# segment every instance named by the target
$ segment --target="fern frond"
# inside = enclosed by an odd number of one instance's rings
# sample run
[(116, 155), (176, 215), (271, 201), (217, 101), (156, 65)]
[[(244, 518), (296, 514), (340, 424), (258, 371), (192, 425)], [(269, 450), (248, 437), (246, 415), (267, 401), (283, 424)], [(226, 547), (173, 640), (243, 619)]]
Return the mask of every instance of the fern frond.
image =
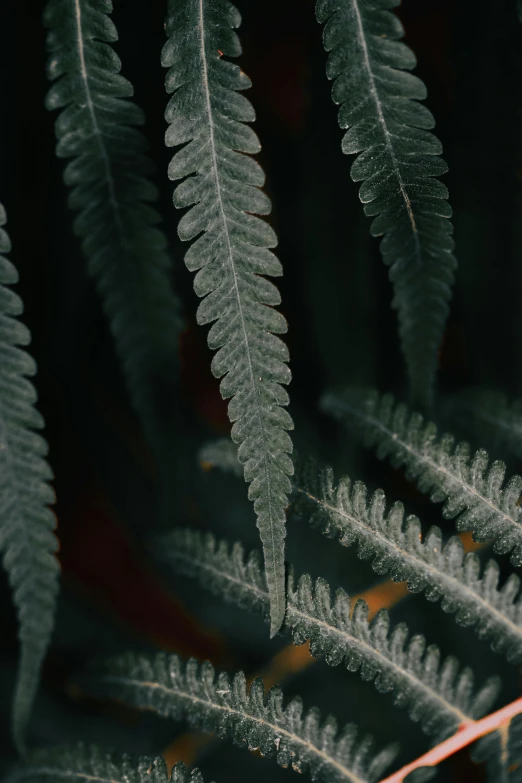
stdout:
[(157, 226), (160, 216), (152, 203), (157, 199), (157, 191), (148, 178), (153, 166), (145, 152), (147, 145), (143, 135), (136, 127), (145, 121), (141, 110), (129, 99), (133, 94), (132, 85), (120, 74), (121, 62), (110, 45), (117, 40), (117, 31), (108, 15), (112, 9), (112, 0), (49, 0), (43, 20), (48, 28), (48, 76), (54, 83), (47, 96), (46, 105), (49, 110), (61, 110), (55, 125), (58, 157), (71, 159), (65, 167), (64, 182), (70, 187), (69, 206), (79, 213), (74, 222), (75, 233), (83, 240), (83, 249), (88, 260), (88, 272), (96, 281), (127, 383), (132, 403), (140, 417), (165, 487), (172, 487), (175, 458), (173, 448), (176, 437), (174, 414), (178, 380), (178, 343), (181, 326), (178, 303), (169, 280), (169, 262), (164, 234)]
[(509, 401), (506, 395), (498, 391), (477, 389), (470, 389), (452, 395), (448, 400), (446, 406), (453, 420), (457, 422), (466, 432), (467, 437), (478, 438), (492, 449), (504, 450), (518, 459), (522, 459), (522, 400), (518, 399)]
[(435, 125), (431, 112), (417, 101), (426, 98), (426, 89), (421, 80), (409, 73), (416, 63), (415, 54), (400, 40), (403, 35), (402, 24), (389, 9), (399, 5), (399, 0), (318, 0), (316, 10), (318, 21), (325, 23), (324, 46), (328, 53), (327, 76), (334, 81), (332, 92), (334, 102), (340, 105), (339, 126), (347, 129), (342, 142), (343, 153), (358, 155), (351, 168), (353, 181), (363, 181), (359, 193), (366, 215), (374, 217), (370, 230), (373, 236), (383, 236), (380, 246), (385, 264), (389, 265), (395, 293), (393, 304), (398, 313), (400, 335), (411, 385), (411, 397), (415, 404), (425, 408), (431, 400), (437, 363), (437, 354), (447, 316), (456, 263), (454, 258), (450, 207), (447, 201), (447, 189), (436, 177), (446, 172), (447, 166), (439, 156), (442, 150), (440, 142), (429, 130)]
[(479, 636), (488, 638), (496, 651), (505, 653), (508, 659), (516, 664), (522, 662), (522, 597), (519, 578), (513, 573), (499, 589), (499, 568), (495, 560), (489, 560), (481, 573), (481, 563), (476, 553), (465, 553), (461, 540), (456, 535), (443, 545), (441, 530), (434, 525), (423, 539), (419, 520), (413, 514), (405, 518), (403, 505), (397, 501), (388, 510), (384, 492), (378, 489), (370, 496), (365, 485), (359, 481), (352, 483), (347, 476), (335, 483), (332, 469), (328, 468), (321, 470), (312, 462), (300, 464), (296, 477), (295, 500), (292, 505), (293, 511), (307, 519), (329, 537), (337, 536), (344, 547), (356, 544), (359, 558), (371, 560), (373, 569), (380, 574), (388, 574), (396, 582), (406, 581), (411, 592), (424, 592), (428, 601), (441, 601), (443, 611), (454, 613), (458, 624), (474, 627)]
[(208, 442), (203, 445), (199, 451), (198, 457), (200, 463), (205, 469), (210, 468), (217, 467), (223, 471), (227, 472), (239, 477), (243, 476), (243, 469), (241, 464), (238, 459), (238, 452), (236, 444), (228, 438), (219, 438)]
[(43, 749), (32, 752), (19, 764), (10, 771), (4, 779), (4, 783), (54, 783), (61, 780), (84, 782), (89, 781), (100, 783), (203, 783), (203, 778), (199, 770), (194, 768), (191, 773), (182, 762), (174, 765), (170, 777), (163, 757), (152, 758), (131, 756), (112, 753), (95, 746), (79, 745), (70, 747)]
[(434, 423), (426, 423), (420, 413), (411, 413), (403, 404), (396, 404), (392, 396), (367, 392), (347, 390), (326, 395), (322, 407), (336, 418), (359, 430), (364, 436), (366, 445), (376, 447), (377, 456), (382, 459), (388, 457), (395, 467), (404, 466), (407, 478), (415, 480), (420, 491), (428, 494), (433, 502), (444, 502), (443, 513), (445, 518), (457, 518), (457, 530), (462, 531), (473, 530), (474, 541), (483, 542), (494, 542), (493, 550), (499, 554), (511, 553), (511, 562), (517, 566), (522, 565), (522, 512), (519, 502), (522, 492), (522, 477), (515, 475), (505, 482), (505, 464), (500, 461), (490, 462), (486, 452), (480, 449), (472, 456), (468, 444), (464, 442), (455, 445), (455, 438), (448, 434), (439, 437)]
[(260, 166), (246, 154), (257, 153), (261, 147), (255, 133), (245, 124), (256, 119), (251, 103), (239, 93), (251, 84), (239, 67), (222, 58), (240, 55), (241, 48), (234, 29), (240, 24), (240, 14), (228, 0), (185, 0), (171, 3), (166, 28), (169, 39), (164, 48), (161, 62), (169, 68), (165, 89), (172, 94), (166, 112), (168, 146), (185, 145), (174, 155), (168, 171), (172, 180), (184, 179), (174, 190), (175, 207), (191, 207), (179, 222), (178, 232), (182, 240), (194, 240), (184, 259), (189, 271), (197, 271), (194, 285), (196, 293), (203, 298), (196, 315), (200, 324), (214, 323), (208, 335), (209, 346), (217, 352), (212, 361), (212, 373), (221, 380), (221, 395), (231, 399), (228, 409), (234, 443), (239, 444), (238, 454), (254, 505), (262, 543), (271, 599), (271, 635), (276, 633), (284, 618), (284, 559), (285, 509), (291, 489), (289, 478), (294, 469), (290, 457), (293, 445), (287, 432), (294, 425), (285, 407), (289, 397), (281, 384), (289, 384), (288, 350), (277, 334), (287, 331), (286, 319), (272, 307), (281, 301), (277, 288), (261, 275), (281, 276), (281, 265), (269, 248), (276, 246), (276, 236), (267, 223), (255, 216), (269, 214), (270, 202), (260, 189), (265, 180)]
[(513, 718), (509, 719), (497, 730), (487, 735), (478, 741), (472, 749), (471, 758), (478, 763), (486, 763), (487, 776), (489, 783), (522, 783), (522, 715), (520, 714)]
[(0, 203), (0, 549), (12, 589), (19, 620), (19, 634), (21, 653), (13, 705), (13, 735), (19, 751), (24, 749), (24, 736), (38, 684), (41, 666), (52, 633), (58, 587), (57, 541), (54, 535), (55, 517), (49, 507), (56, 500), (49, 482), (52, 478), (52, 472), (46, 459), (48, 448), (45, 439), (36, 432), (44, 427), (43, 419), (35, 406), (37, 397), (35, 389), (29, 378), (36, 373), (36, 365), (24, 348), (30, 341), (30, 332), (17, 318), (23, 311), (22, 301), (9, 287), (18, 281), (17, 271), (4, 254), (11, 250), (10, 240), (4, 228), (6, 217), (4, 208)]
[[(329, 585), (322, 579), (313, 582), (309, 575), (304, 575), (295, 583), (291, 574), (288, 583), (285, 626), (298, 646), (310, 640), (310, 651), (314, 657), (323, 657), (331, 667), (343, 663), (349, 671), (358, 671), (364, 680), (372, 681), (380, 692), (393, 692), (396, 704), (407, 707), (412, 720), (420, 722), (424, 731), (435, 735), (441, 740), (457, 730), (459, 726), (479, 717), (488, 710), (496, 696), (498, 683), (492, 679), (475, 696), (473, 692), (473, 675), (469, 667), (460, 672), (456, 659), (450, 656), (441, 662), (440, 650), (434, 645), (427, 646), (423, 635), (417, 635), (410, 639), (407, 627), (402, 623), (391, 629), (388, 611), (382, 610), (370, 624), (368, 617), (368, 605), (361, 599), (354, 604), (344, 590), (337, 590), (333, 602)], [(235, 543), (232, 547), (225, 541), (217, 542), (211, 534), (204, 535), (188, 529), (178, 529), (161, 540), (162, 557), (179, 570), (198, 579), (201, 586), (230, 601), (251, 610), (267, 613), (268, 593), (257, 553), (253, 552), (246, 557), (241, 544)]]
[(201, 586), (223, 599), (249, 611), (261, 613), (265, 617), (269, 617), (269, 596), (266, 579), (259, 553), (253, 549), (246, 558), (243, 546), (237, 541), (231, 546), (227, 540), (218, 540), (210, 533), (205, 534), (186, 528), (177, 528), (158, 540), (154, 546), (154, 553), (156, 560), (172, 567), (174, 571), (197, 579)]
[(210, 662), (200, 664), (192, 658), (184, 665), (177, 656), (164, 654), (148, 657), (128, 655), (101, 664), (84, 682), (92, 695), (117, 699), (141, 709), (151, 710), (165, 717), (177, 720), (186, 719), (190, 725), (232, 739), (236, 744), (260, 751), (262, 756), (274, 756), (281, 767), (289, 766), (299, 772), (309, 771), (313, 780), (328, 783), (347, 781), (351, 783), (371, 783), (377, 781), (396, 753), (391, 746), (375, 754), (369, 736), (357, 742), (357, 729), (352, 723), (339, 732), (335, 720), (330, 716), (323, 723), (316, 707), (304, 713), (301, 699), (295, 698), (284, 708), (282, 690), (273, 687), (265, 699), (263, 682), (258, 677), (248, 690), (244, 673), (238, 673), (231, 679), (223, 672), (216, 677)]

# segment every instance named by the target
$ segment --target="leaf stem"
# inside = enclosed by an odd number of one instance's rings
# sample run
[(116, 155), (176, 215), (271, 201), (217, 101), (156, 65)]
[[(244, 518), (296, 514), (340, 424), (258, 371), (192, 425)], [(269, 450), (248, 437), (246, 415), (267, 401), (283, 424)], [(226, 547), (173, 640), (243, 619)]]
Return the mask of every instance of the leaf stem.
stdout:
[(406, 776), (416, 769), (428, 766), (436, 766), (444, 760), (483, 736), (501, 728), (506, 722), (510, 722), (515, 716), (522, 713), (522, 696), (520, 698), (495, 712), (478, 721), (471, 721), (462, 724), (455, 734), (420, 757), (386, 778), (381, 780), (380, 783), (401, 783), (405, 780)]

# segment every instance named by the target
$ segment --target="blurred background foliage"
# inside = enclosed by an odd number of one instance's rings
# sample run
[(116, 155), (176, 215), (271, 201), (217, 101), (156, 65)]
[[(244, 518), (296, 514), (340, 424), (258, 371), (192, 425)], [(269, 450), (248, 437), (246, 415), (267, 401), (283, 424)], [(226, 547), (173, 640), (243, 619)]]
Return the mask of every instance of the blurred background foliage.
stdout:
[[(206, 742), (177, 725), (86, 700), (71, 677), (90, 658), (133, 647), (165, 649), (212, 660), (217, 667), (250, 672), (265, 668), (286, 639), (269, 640), (265, 624), (157, 568), (147, 553), (146, 542), (157, 531), (155, 466), (128, 400), (108, 329), (76, 238), (61, 179), (62, 164), (54, 158), (53, 119), (43, 107), (47, 88), (41, 0), (18, 0), (1, 5), (0, 197), (6, 207), (27, 324), (33, 333), (32, 352), (39, 365), (37, 384), (56, 481), (58, 529), (63, 580), (56, 629), (30, 731), (33, 745), (90, 740), (121, 750), (168, 753), (169, 760), (198, 761), (208, 780), (286, 778), (293, 774), (215, 741)], [(441, 522), (440, 513), (396, 471), (365, 454), (317, 411), (317, 398), (328, 384), (362, 383), (404, 394), (404, 368), (399, 351), (389, 282), (349, 173), (351, 160), (341, 154), (340, 135), (325, 73), (325, 58), (311, 0), (237, 0), (242, 16), (243, 69), (250, 75), (267, 182), (285, 275), (281, 285), (294, 380), (290, 388), (296, 445), (401, 500), (428, 525)], [(522, 219), (521, 35), (514, 0), (405, 0), (398, 11), (425, 83), (450, 171), (445, 178), (452, 202), (459, 269), (451, 314), (440, 355), (440, 395), (474, 384), (520, 395), (522, 376)], [(184, 304), (186, 327), (181, 339), (183, 420), (175, 448), (184, 454), (187, 477), (172, 524), (192, 524), (257, 547), (257, 532), (243, 481), (199, 468), (196, 452), (204, 441), (228, 433), (226, 409), (210, 371), (204, 331), (195, 326), (196, 297), (184, 265), (166, 171), (171, 152), (163, 147), (165, 97), (159, 54), (164, 41), (164, 0), (114, 0), (114, 20), (121, 38), (115, 47), (147, 117), (146, 132), (157, 167), (156, 182), (171, 250), (173, 282)], [(379, 742), (400, 739), (405, 762), (428, 747), (426, 738), (390, 700), (352, 674), (318, 664), (299, 671), (304, 656), (296, 656), (285, 679), (286, 691), (373, 731)], [(288, 558), (299, 572), (309, 571), (354, 594), (376, 583), (376, 575), (350, 552), (310, 530), (302, 521), (289, 520)], [(487, 646), (421, 598), (408, 597), (395, 607), (392, 614), (474, 667), (480, 676), (506, 668)], [(17, 655), (16, 620), (4, 574), (0, 576), (0, 770), (11, 760), (9, 708)], [(444, 769), (444, 780), (483, 779), (461, 753)], [(504, 699), (512, 698), (520, 687), (516, 671), (505, 671)]]

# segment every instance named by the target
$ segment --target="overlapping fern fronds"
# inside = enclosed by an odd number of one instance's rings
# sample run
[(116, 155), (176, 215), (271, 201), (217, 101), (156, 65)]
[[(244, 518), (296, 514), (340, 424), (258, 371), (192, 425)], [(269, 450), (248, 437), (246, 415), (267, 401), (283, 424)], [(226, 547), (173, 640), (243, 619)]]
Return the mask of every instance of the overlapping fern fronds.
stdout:
[[(406, 581), (411, 592), (422, 592), (429, 601), (441, 601), (442, 610), (455, 614), (456, 623), (473, 627), (480, 637), (488, 638), (493, 649), (504, 654), (511, 663), (522, 662), (522, 594), (519, 577), (513, 573), (499, 586), (500, 570), (496, 561), (490, 558), (483, 567), (477, 554), (465, 551), (459, 536), (453, 536), (444, 544), (441, 529), (433, 525), (424, 537), (420, 521), (413, 514), (406, 517), (402, 503), (394, 502), (388, 509), (385, 493), (379, 489), (370, 494), (364, 483), (345, 476), (335, 482), (333, 471), (328, 467), (321, 468), (312, 458), (295, 459), (296, 469), (293, 479), (290, 513), (302, 517), (329, 537), (337, 537), (343, 546), (356, 545), (359, 558), (371, 560), (372, 568), (380, 575), (388, 574), (395, 582)], [(237, 458), (232, 445), (220, 439), (209, 443), (200, 451), (200, 459), (207, 464), (234, 473)]]
[(457, 530), (462, 531), (472, 530), (476, 542), (494, 542), (493, 547), (498, 554), (511, 553), (511, 563), (522, 566), (522, 509), (519, 502), (522, 492), (522, 477), (515, 475), (505, 481), (506, 468), (502, 461), (491, 462), (483, 449), (472, 454), (467, 442), (456, 443), (454, 437), (448, 434), (439, 437), (435, 424), (426, 423), (420, 413), (412, 413), (403, 404), (397, 404), (391, 395), (379, 395), (371, 391), (346, 390), (328, 394), (323, 401), (323, 409), (363, 434), (366, 445), (375, 447), (378, 458), (388, 457), (395, 467), (404, 466), (408, 478), (415, 480), (420, 491), (428, 493), (433, 502), (444, 502), (443, 513), (446, 518), (457, 518)]
[(152, 164), (145, 152), (147, 146), (143, 134), (136, 128), (145, 121), (141, 110), (129, 99), (133, 94), (133, 87), (120, 73), (121, 63), (110, 44), (117, 40), (117, 31), (108, 15), (112, 9), (111, 0), (49, 0), (43, 20), (48, 28), (48, 76), (54, 83), (48, 94), (46, 104), (49, 110), (61, 110), (55, 124), (58, 157), (72, 159), (65, 168), (64, 181), (71, 189), (68, 205), (79, 213), (74, 222), (75, 232), (82, 238), (89, 271), (96, 282), (125, 375), (132, 402), (141, 418), (146, 436), (153, 450), (164, 491), (174, 482), (176, 430), (174, 417), (178, 379), (178, 345), (181, 322), (178, 303), (171, 288), (165, 238), (158, 226), (161, 218), (152, 203), (157, 199), (156, 189), (149, 180)]
[(228, 408), (234, 442), (239, 444), (238, 454), (255, 508), (262, 543), (271, 601), (271, 634), (276, 633), (284, 618), (284, 561), (285, 509), (291, 488), (288, 476), (294, 471), (291, 459), (292, 444), (287, 431), (294, 426), (285, 408), (289, 398), (282, 385), (290, 382), (287, 348), (277, 334), (287, 331), (286, 319), (272, 307), (281, 301), (277, 288), (262, 275), (278, 276), (282, 273), (281, 265), (270, 249), (277, 243), (271, 226), (255, 215), (269, 214), (270, 201), (261, 190), (265, 177), (259, 165), (247, 155), (260, 151), (259, 139), (247, 124), (256, 118), (250, 102), (239, 93), (250, 86), (250, 81), (240, 68), (224, 58), (239, 56), (241, 49), (234, 29), (241, 23), (239, 13), (228, 0), (184, 0), (170, 3), (166, 28), (169, 39), (164, 48), (162, 62), (168, 69), (166, 88), (171, 95), (166, 112), (168, 146), (185, 145), (175, 153), (169, 168), (169, 178), (184, 181), (174, 189), (174, 205), (179, 208), (190, 207), (180, 221), (178, 231), (182, 240), (194, 240), (184, 259), (189, 270), (197, 273), (193, 287), (202, 300), (196, 316), (200, 325), (213, 323), (208, 336), (209, 347), (217, 351), (212, 362), (212, 372), (219, 378), (222, 397), (231, 398)]
[(416, 406), (427, 407), (431, 402), (439, 348), (447, 315), (455, 266), (447, 189), (436, 177), (448, 169), (441, 157), (442, 145), (430, 131), (435, 123), (430, 111), (417, 101), (426, 98), (426, 88), (420, 79), (408, 72), (417, 64), (414, 54), (401, 40), (403, 33), (401, 22), (389, 9), (399, 5), (400, 0), (317, 0), (318, 21), (325, 23), (324, 45), (329, 54), (326, 74), (334, 81), (332, 95), (335, 103), (340, 104), (339, 125), (346, 130), (342, 144), (344, 153), (358, 155), (351, 169), (351, 178), (362, 183), (359, 193), (366, 215), (373, 217), (371, 234), (383, 237), (380, 245), (384, 261), (389, 266), (395, 292), (393, 304), (398, 313), (400, 335), (411, 386), (411, 399)]
[(30, 341), (30, 331), (17, 319), (24, 309), (21, 300), (9, 287), (18, 281), (17, 270), (4, 254), (10, 251), (10, 240), (4, 228), (6, 217), (4, 208), (0, 204), (0, 550), (13, 592), (19, 620), (19, 634), (21, 654), (13, 706), (13, 734), (18, 748), (23, 751), (25, 731), (38, 684), (41, 666), (52, 632), (58, 586), (58, 562), (55, 556), (57, 542), (53, 533), (55, 518), (49, 506), (54, 503), (54, 493), (49, 483), (52, 473), (46, 459), (48, 449), (46, 441), (37, 431), (43, 429), (44, 421), (35, 407), (37, 395), (30, 378), (36, 371), (36, 365), (24, 348)]
[(203, 783), (203, 778), (199, 770), (195, 769), (190, 772), (182, 762), (176, 764), (169, 775), (163, 757), (151, 758), (114, 754), (95, 746), (86, 746), (80, 744), (70, 747), (43, 749), (32, 752), (3, 778), (4, 783), (55, 783), (60, 780), (83, 782), (90, 781), (117, 783)]
[(330, 537), (337, 537), (343, 546), (356, 545), (359, 558), (371, 560), (372, 567), (378, 574), (389, 574), (394, 581), (406, 581), (411, 592), (423, 592), (429, 601), (441, 601), (443, 610), (454, 614), (458, 624), (473, 627), (479, 636), (488, 638), (496, 651), (504, 653), (512, 663), (522, 662), (522, 595), (519, 577), (512, 573), (499, 588), (500, 570), (495, 560), (489, 560), (483, 568), (477, 554), (465, 551), (462, 543), (456, 535), (444, 544), (441, 530), (434, 525), (423, 538), (419, 519), (412, 515), (405, 517), (403, 505), (398, 501), (388, 508), (385, 493), (379, 489), (370, 495), (364, 483), (343, 477), (336, 484), (331, 468), (320, 469), (313, 461), (304, 461), (299, 465), (295, 480), (295, 494), (291, 509)]
[(356, 728), (352, 723), (339, 731), (335, 719), (329, 715), (323, 722), (318, 710), (313, 708), (305, 712), (301, 700), (296, 697), (285, 706), (280, 688), (272, 688), (265, 699), (263, 681), (258, 677), (248, 689), (244, 673), (238, 673), (232, 678), (223, 672), (216, 677), (210, 662), (200, 664), (193, 659), (184, 664), (177, 656), (161, 654), (149, 657), (128, 655), (101, 663), (83, 680), (83, 686), (96, 696), (114, 698), (141, 709), (151, 710), (166, 718), (186, 719), (190, 725), (232, 740), (238, 745), (260, 752), (262, 756), (274, 756), (281, 767), (291, 766), (297, 772), (309, 772), (313, 780), (323, 783), (375, 783), (395, 756), (395, 748), (391, 746), (376, 752), (368, 735), (358, 741)]
[[(337, 590), (333, 601), (330, 586), (322, 579), (313, 582), (308, 574), (296, 581), (291, 574), (288, 581), (285, 629), (291, 633), (294, 643), (302, 644), (309, 640), (312, 656), (323, 657), (331, 667), (343, 663), (349, 671), (358, 671), (364, 680), (372, 681), (380, 692), (393, 692), (395, 704), (406, 707), (412, 720), (420, 722), (424, 731), (435, 736), (440, 740), (456, 731), (460, 725), (480, 717), (488, 710), (496, 696), (498, 684), (494, 678), (475, 694), (473, 686), (473, 674), (469, 668), (460, 671), (456, 658), (449, 657), (442, 661), (440, 650), (434, 645), (427, 646), (423, 635), (411, 637), (404, 622), (390, 629), (389, 613), (383, 609), (369, 624), (367, 604), (361, 599), (354, 604), (343, 590)], [(237, 542), (231, 547), (227, 542), (215, 540), (211, 534), (204, 535), (188, 529), (179, 529), (161, 540), (158, 552), (175, 569), (196, 578), (201, 586), (246, 609), (268, 614), (268, 593), (257, 551), (246, 556), (242, 546)]]

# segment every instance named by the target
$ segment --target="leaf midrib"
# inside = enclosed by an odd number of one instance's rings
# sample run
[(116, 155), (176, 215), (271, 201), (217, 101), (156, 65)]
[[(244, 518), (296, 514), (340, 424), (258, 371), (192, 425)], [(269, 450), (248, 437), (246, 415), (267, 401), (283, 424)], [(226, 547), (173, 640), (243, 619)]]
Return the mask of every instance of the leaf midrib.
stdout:
[(393, 170), (398, 183), (408, 216), (413, 235), (418, 266), (422, 260), (422, 253), (419, 235), (411, 202), (402, 177), (391, 139), (391, 133), (387, 125), (373, 71), (358, 0), (351, 0), (357, 26), (357, 36), (362, 50), (364, 63), (367, 72), (370, 85), (370, 93), (374, 102), (378, 119), (392, 163)]
[(95, 135), (103, 162), (109, 194), (109, 198), (114, 214), (116, 223), (121, 239), (123, 248), (125, 245), (125, 233), (120, 213), (120, 208), (116, 194), (115, 183), (109, 156), (105, 147), (103, 135), (99, 126), (95, 110), (95, 104), (93, 100), (90, 88), (84, 49), (81, 0), (73, 0), (75, 9), (75, 17), (77, 32), (78, 54), (80, 63), (80, 71), (84, 88), (88, 111), (90, 116), (94, 135)]
[[(225, 210), (222, 197), (214, 132), (214, 122), (210, 94), (208, 75), (208, 68), (205, 41), (204, 0), (198, 0), (199, 17), (198, 19), (201, 63), (202, 67), (202, 79), (209, 129), (209, 138), (218, 204), (226, 243), (229, 262), (233, 277), (234, 288), (246, 353), (251, 386), (256, 403), (256, 416), (263, 445), (262, 465), (265, 477), (266, 493), (268, 508), (269, 528), (271, 543), (272, 567), (275, 578), (271, 580), (271, 616), (283, 616), (285, 602), (281, 590), (280, 581), (277, 577), (276, 548), (271, 476), (269, 467), (267, 441), (252, 361), (251, 352), (239, 289), (237, 272), (233, 257), (232, 249)], [(273, 633), (278, 629), (272, 628)]]
[[(265, 727), (271, 730), (275, 736), (284, 735), (293, 742), (302, 746), (309, 752), (317, 756), (327, 764), (336, 768), (344, 778), (353, 783), (368, 783), (365, 779), (358, 777), (343, 765), (315, 745), (290, 731), (248, 712), (245, 704), (245, 712), (226, 705), (218, 704), (207, 699), (203, 699), (189, 692), (169, 687), (156, 682), (137, 680), (128, 677), (112, 675), (102, 677), (103, 682), (120, 684), (134, 687), (138, 689), (145, 688), (160, 690), (165, 693), (192, 703), (206, 706), (209, 710), (218, 711), (234, 715)], [(151, 705), (141, 706), (135, 705), (140, 709), (159, 712)]]

